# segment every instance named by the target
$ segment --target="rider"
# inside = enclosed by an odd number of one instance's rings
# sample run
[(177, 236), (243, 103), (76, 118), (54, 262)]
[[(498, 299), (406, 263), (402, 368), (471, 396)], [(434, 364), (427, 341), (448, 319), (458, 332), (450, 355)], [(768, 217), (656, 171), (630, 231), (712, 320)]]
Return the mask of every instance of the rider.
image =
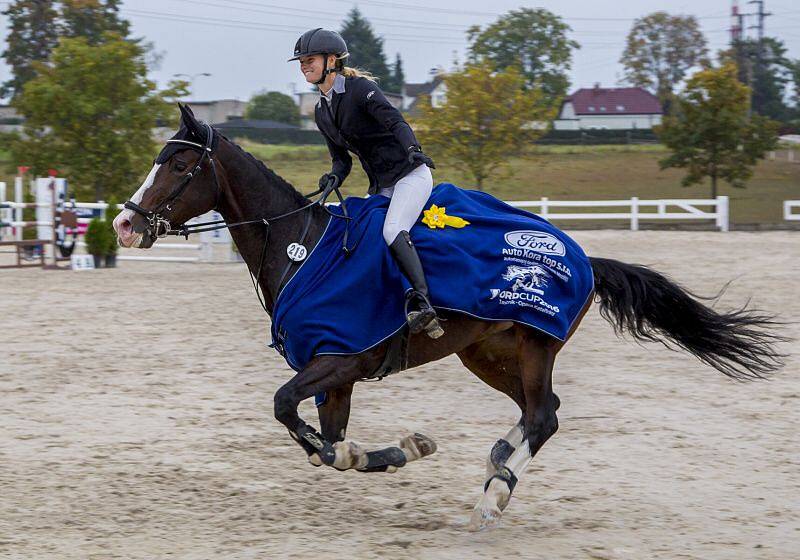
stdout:
[(357, 155), (370, 181), (369, 195), (379, 194), (391, 198), (383, 228), (383, 236), (402, 272), (414, 288), (409, 294), (407, 320), (412, 333), (424, 331), (433, 339), (444, 334), (429, 298), (428, 288), (419, 257), (408, 233), (419, 216), (432, 191), (433, 181), (429, 168), (435, 167), (431, 158), (424, 154), (411, 128), (397, 109), (388, 102), (372, 76), (365, 72), (344, 66), (344, 59), (349, 56), (346, 43), (338, 33), (320, 28), (306, 31), (296, 42), (293, 57), (288, 61), (299, 60), (301, 70), (307, 82), (319, 86), (320, 100), (315, 109), (315, 121), (326, 140), (332, 160), (332, 171), (320, 177), (319, 188), (330, 189), (339, 187), (351, 170), (352, 160), (349, 151)]

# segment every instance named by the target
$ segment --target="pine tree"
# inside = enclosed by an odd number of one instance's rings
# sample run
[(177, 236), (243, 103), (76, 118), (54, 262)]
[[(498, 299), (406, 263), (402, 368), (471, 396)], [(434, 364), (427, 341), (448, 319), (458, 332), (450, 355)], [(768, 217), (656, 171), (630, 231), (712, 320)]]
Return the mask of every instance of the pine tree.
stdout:
[(46, 61), (58, 41), (56, 26), (57, 13), (52, 0), (17, 0), (1, 13), (8, 17), (10, 30), (7, 39), (7, 48), (1, 55), (11, 69), (12, 77), (0, 86), (0, 97), (16, 97), (21, 91), (24, 84), (36, 76), (33, 62)]
[(122, 38), (127, 38), (129, 33), (129, 22), (119, 17), (119, 8), (120, 0), (62, 0), (62, 26), (61, 35), (68, 37), (84, 37), (90, 45), (102, 44), (105, 40), (104, 34), (111, 31)]
[(392, 78), (387, 65), (383, 47), (383, 39), (376, 36), (369, 21), (364, 18), (355, 6), (348, 14), (343, 24), (340, 34), (347, 43), (350, 56), (344, 63), (349, 66), (366, 70), (378, 78), (384, 88), (386, 83), (391, 84)]
[(405, 77), (402, 65), (402, 61), (399, 53), (398, 52), (392, 69), (390, 84), (386, 85), (384, 89), (391, 92), (401, 93), (405, 82)]

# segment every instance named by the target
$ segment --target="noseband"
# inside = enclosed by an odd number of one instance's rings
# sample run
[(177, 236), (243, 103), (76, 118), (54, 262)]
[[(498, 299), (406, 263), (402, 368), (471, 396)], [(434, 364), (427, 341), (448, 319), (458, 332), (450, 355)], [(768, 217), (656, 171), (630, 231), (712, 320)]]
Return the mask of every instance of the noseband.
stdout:
[(217, 202), (221, 191), (217, 175), (216, 168), (212, 154), (212, 145), (214, 134), (212, 127), (204, 122), (207, 131), (207, 137), (205, 145), (186, 140), (176, 139), (167, 140), (166, 144), (183, 144), (200, 151), (201, 155), (193, 169), (183, 176), (177, 188), (154, 209), (149, 211), (130, 200), (126, 201), (122, 206), (142, 216), (148, 224), (146, 231), (151, 237), (162, 238), (171, 235), (188, 235), (187, 225), (178, 230), (173, 230), (170, 221), (163, 216), (162, 212), (172, 210), (172, 205), (185, 191), (193, 177), (199, 173), (206, 157), (211, 165), (216, 190)]

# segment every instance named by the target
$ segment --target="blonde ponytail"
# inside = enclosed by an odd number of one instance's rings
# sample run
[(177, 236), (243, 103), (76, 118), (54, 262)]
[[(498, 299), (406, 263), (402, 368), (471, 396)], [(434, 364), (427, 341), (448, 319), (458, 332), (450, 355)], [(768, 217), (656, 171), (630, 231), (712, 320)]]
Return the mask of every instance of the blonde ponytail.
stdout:
[(367, 71), (351, 67), (346, 66), (342, 66), (340, 70), (336, 70), (345, 77), (349, 78), (354, 77), (361, 77), (373, 82), (378, 82), (378, 78)]

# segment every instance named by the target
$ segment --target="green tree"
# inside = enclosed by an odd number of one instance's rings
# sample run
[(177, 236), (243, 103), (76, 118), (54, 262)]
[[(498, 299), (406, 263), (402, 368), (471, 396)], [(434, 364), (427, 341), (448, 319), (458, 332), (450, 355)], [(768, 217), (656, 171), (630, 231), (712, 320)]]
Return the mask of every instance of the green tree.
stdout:
[(290, 96), (276, 91), (258, 93), (252, 97), (245, 111), (245, 117), (251, 119), (270, 120), (287, 124), (300, 125), (300, 113), (297, 105)]
[(490, 62), (486, 60), (469, 64), (460, 71), (446, 75), (444, 81), (447, 93), (445, 104), (434, 109), (428, 102), (420, 105), (421, 117), (416, 120), (415, 127), (427, 152), (435, 159), (440, 158), (467, 169), (480, 190), (487, 178), (498, 171), (508, 158), (519, 152), (521, 147), (541, 136), (546, 131), (530, 125), (535, 122), (547, 122), (554, 112), (542, 106), (543, 91), (539, 88), (525, 90), (525, 78), (517, 67), (513, 66), (498, 72)]
[(24, 84), (35, 76), (33, 62), (46, 61), (59, 40), (55, 31), (58, 13), (54, 7), (54, 2), (49, 0), (16, 0), (1, 13), (8, 17), (9, 29), (6, 48), (2, 55), (10, 69), (12, 77), (0, 86), (0, 97), (15, 96), (21, 91)]
[(707, 64), (707, 52), (706, 41), (694, 16), (672, 16), (662, 10), (636, 20), (627, 37), (626, 46), (619, 62), (624, 66), (625, 80), (633, 85), (649, 89), (657, 95), (665, 111), (669, 109), (674, 89), (685, 77), (692, 67)]
[(567, 33), (572, 29), (559, 17), (545, 9), (524, 8), (511, 11), (483, 29), (478, 26), (471, 27), (468, 31), (470, 61), (474, 63), (482, 59), (487, 59), (499, 70), (515, 67), (521, 70), (528, 88), (540, 88), (544, 94), (542, 101), (552, 107), (557, 106), (569, 88), (569, 80), (567, 74), (571, 67), (572, 50), (580, 47), (577, 42), (568, 38)]
[(61, 17), (61, 34), (66, 37), (84, 37), (92, 46), (100, 43), (106, 38), (106, 33), (111, 32), (123, 38), (127, 38), (129, 33), (129, 22), (119, 17), (119, 8), (120, 0), (62, 0)]
[(734, 62), (737, 66), (740, 81), (752, 88), (752, 110), (761, 115), (786, 123), (791, 119), (793, 111), (786, 103), (786, 91), (793, 78), (792, 61), (786, 57), (786, 48), (783, 42), (776, 38), (766, 37), (760, 41), (753, 39), (736, 40), (729, 49), (720, 53), (720, 60), (727, 62)]
[(399, 53), (398, 52), (391, 70), (390, 79), (385, 83), (383, 87), (386, 91), (398, 93), (402, 92), (402, 89), (405, 83), (405, 76), (402, 65), (402, 61)]
[(340, 31), (342, 38), (346, 41), (350, 55), (345, 61), (346, 65), (366, 70), (378, 78), (380, 83), (383, 84), (391, 81), (391, 76), (387, 65), (383, 47), (383, 39), (376, 36), (369, 21), (362, 16), (360, 11), (355, 7), (348, 13)]
[(156, 91), (154, 83), (147, 79), (147, 70), (142, 46), (109, 33), (101, 44), (91, 45), (86, 38), (62, 39), (51, 55), (50, 64), (37, 64), (38, 76), (26, 83), (22, 92), (14, 101), (14, 105), (26, 118), (24, 132), (11, 146), (13, 160), (34, 166), (33, 173), (43, 173), (48, 167), (60, 169), (69, 177), (78, 198), (107, 199), (112, 196), (123, 197), (129, 193), (132, 185), (150, 166), (154, 148), (151, 131), (158, 119), (169, 123), (175, 116), (169, 103), (172, 99), (185, 94), (185, 82), (173, 83), (171, 89)]
[(749, 88), (738, 81), (736, 65), (728, 64), (718, 68), (710, 68), (696, 73), (687, 83), (684, 93), (677, 97), (676, 113), (666, 117), (662, 125), (655, 128), (659, 138), (673, 153), (659, 162), (662, 169), (670, 167), (685, 168), (688, 172), (681, 182), (685, 186), (701, 183), (708, 176), (711, 180), (711, 197), (717, 197), (717, 179), (723, 179), (735, 187), (743, 187), (746, 180), (752, 176), (752, 167), (777, 145), (777, 123), (759, 115), (748, 116)]

